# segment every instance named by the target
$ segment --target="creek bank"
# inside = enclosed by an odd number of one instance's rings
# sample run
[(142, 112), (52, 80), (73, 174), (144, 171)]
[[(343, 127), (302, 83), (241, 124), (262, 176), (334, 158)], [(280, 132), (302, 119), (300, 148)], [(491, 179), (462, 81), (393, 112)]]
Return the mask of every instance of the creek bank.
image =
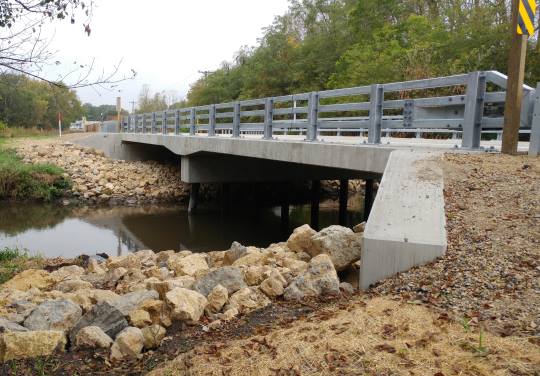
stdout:
[(33, 343), (33, 351), (27, 356), (50, 355), (55, 351), (75, 351), (89, 347), (110, 349), (109, 362), (140, 358), (144, 352), (159, 347), (169, 328), (177, 323), (189, 326), (202, 326), (204, 331), (218, 331), (230, 320), (268, 306), (275, 300), (302, 301), (307, 299), (338, 295), (343, 291), (347, 294), (354, 290), (352, 286), (339, 280), (337, 270), (356, 269), (360, 253), (344, 262), (342, 253), (344, 244), (361, 245), (362, 234), (340, 226), (332, 226), (318, 233), (305, 225), (295, 230), (287, 242), (272, 244), (267, 248), (245, 247), (235, 242), (228, 251), (201, 253), (166, 251), (156, 253), (146, 250), (122, 256), (105, 258), (95, 256), (88, 258), (82, 267), (76, 265), (64, 266), (52, 272), (30, 269), (17, 275), (2, 286), (0, 292), (0, 312), (6, 336), (0, 335), (0, 360), (18, 359), (27, 355), (11, 350), (10, 342), (22, 346), (29, 341)]
[(60, 167), (65, 171), (64, 176), (72, 181), (71, 194), (80, 201), (91, 204), (98, 203), (123, 204), (133, 205), (151, 202), (183, 201), (189, 193), (188, 186), (180, 180), (180, 167), (151, 161), (145, 162), (137, 162), (114, 160), (105, 157), (104, 153), (95, 149), (81, 147), (69, 142), (57, 142), (45, 144), (25, 142), (18, 147), (18, 152), (26, 164), (52, 164)]

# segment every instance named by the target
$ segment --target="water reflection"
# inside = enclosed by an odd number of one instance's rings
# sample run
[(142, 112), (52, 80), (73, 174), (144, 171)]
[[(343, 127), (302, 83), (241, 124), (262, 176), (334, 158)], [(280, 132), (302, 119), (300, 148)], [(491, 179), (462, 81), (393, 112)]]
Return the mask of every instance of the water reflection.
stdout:
[[(290, 210), (290, 224), (288, 229), (282, 229), (280, 217), (280, 207), (257, 209), (239, 207), (226, 214), (213, 207), (201, 208), (197, 215), (188, 215), (185, 206), (165, 206), (101, 208), (66, 208), (50, 205), (22, 205), (14, 206), (2, 204), (0, 208), (0, 249), (6, 246), (24, 248), (48, 257), (74, 257), (83, 253), (92, 254), (103, 252), (113, 255), (117, 255), (140, 249), (167, 250), (189, 249), (195, 251), (226, 250), (234, 240), (249, 245), (266, 246), (273, 242), (285, 240), (294, 228), (309, 221), (310, 213), (309, 205), (292, 206)], [(338, 212), (334, 202), (321, 204), (320, 223), (322, 227), (338, 223)], [(359, 223), (363, 215), (356, 204), (349, 212), (349, 224)]]

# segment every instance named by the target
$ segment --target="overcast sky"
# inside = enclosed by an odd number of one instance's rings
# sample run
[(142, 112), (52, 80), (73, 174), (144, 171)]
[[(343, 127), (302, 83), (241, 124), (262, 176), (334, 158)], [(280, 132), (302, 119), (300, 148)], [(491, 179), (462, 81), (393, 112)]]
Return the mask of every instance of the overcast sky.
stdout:
[(289, 0), (231, 0), (227, 1), (213, 0), (97, 0), (91, 23), (91, 37), (86, 37), (80, 20), (74, 25), (64, 22), (54, 24), (54, 37), (51, 47), (57, 51), (55, 59), (63, 63), (57, 67), (51, 67), (47, 73), (52, 78), (60, 71), (66, 72), (72, 69), (74, 61), (88, 63), (91, 59), (96, 58), (97, 73), (102, 70), (111, 71), (116, 63), (122, 59), (122, 72), (129, 74), (131, 67), (138, 73), (136, 79), (119, 84), (115, 91), (89, 88), (77, 89), (81, 101), (96, 104), (114, 104), (116, 96), (121, 96), (124, 108), (131, 110), (131, 101), (136, 100), (143, 84), (150, 84), (152, 92), (175, 90), (179, 100), (186, 95), (190, 84), (200, 77), (199, 70), (214, 70), (225, 60), (231, 60), (235, 52), (243, 45), (254, 45), (262, 34), (262, 28), (271, 24), (275, 16), (283, 14), (287, 9)]

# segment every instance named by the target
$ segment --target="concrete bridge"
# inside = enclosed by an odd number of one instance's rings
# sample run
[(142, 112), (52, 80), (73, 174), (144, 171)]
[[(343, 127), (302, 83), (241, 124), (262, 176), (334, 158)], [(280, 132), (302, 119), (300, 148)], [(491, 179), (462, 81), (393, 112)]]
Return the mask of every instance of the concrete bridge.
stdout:
[[(442, 172), (435, 160), (443, 151), (496, 151), (500, 144), (505, 96), (506, 76), (494, 71), (488, 71), (414, 81), (382, 84), (227, 103), (164, 111), (157, 113), (131, 115), (123, 119), (120, 127), (79, 141), (83, 145), (101, 149), (110, 157), (129, 160), (164, 159), (173, 156), (180, 156), (182, 181), (192, 184), (189, 211), (195, 210), (200, 183), (312, 180), (312, 224), (317, 227), (318, 199), (321, 179), (341, 179), (340, 200), (341, 218), (346, 211), (348, 179), (364, 179), (366, 183), (365, 213), (369, 215), (364, 236), (359, 284), (364, 288), (381, 279), (419, 264), (431, 261), (446, 251), (446, 240)], [(521, 131), (523, 140), (518, 149), (533, 155), (540, 155), (540, 84), (537, 90), (524, 85)], [(373, 180), (382, 180), (373, 204)], [(284, 203), (283, 215), (288, 215), (288, 209)]]

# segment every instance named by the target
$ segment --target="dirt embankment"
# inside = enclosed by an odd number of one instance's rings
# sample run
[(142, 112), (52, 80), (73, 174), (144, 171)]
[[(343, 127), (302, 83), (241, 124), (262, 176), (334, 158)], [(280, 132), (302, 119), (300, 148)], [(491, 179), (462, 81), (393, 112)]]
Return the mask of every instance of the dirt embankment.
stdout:
[(426, 303), (446, 310), (465, 321), (479, 322), (502, 335), (540, 336), (540, 159), (523, 156), (514, 157), (495, 154), (447, 154), (444, 161), (446, 210), (448, 239), (448, 249), (446, 255), (431, 265), (416, 268), (383, 282), (375, 290), (382, 294), (394, 294), (404, 299)]

